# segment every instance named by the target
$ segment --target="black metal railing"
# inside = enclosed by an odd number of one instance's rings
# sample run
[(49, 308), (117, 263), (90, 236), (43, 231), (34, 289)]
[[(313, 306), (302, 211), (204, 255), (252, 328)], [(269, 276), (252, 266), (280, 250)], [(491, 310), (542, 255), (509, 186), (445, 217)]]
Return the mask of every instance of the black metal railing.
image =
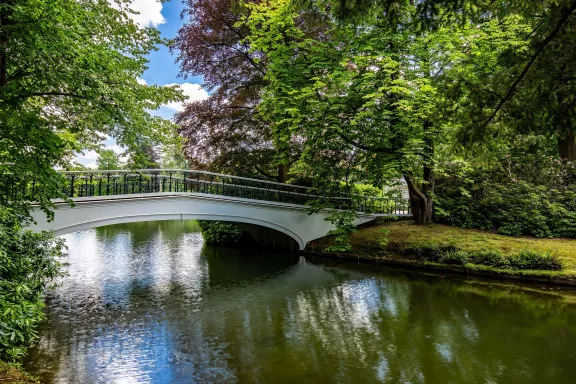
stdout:
[(317, 189), (300, 186), (194, 170), (154, 169), (141, 169), (143, 170), (83, 171), (59, 172), (65, 178), (63, 194), (69, 198), (158, 193), (198, 193), (242, 198), (263, 201), (307, 205), (313, 202), (319, 205), (339, 209), (352, 209), (356, 211), (384, 215), (403, 215), (410, 214), (409, 205), (399, 189), (390, 191), (387, 196), (379, 197), (364, 196), (339, 192), (328, 194)]

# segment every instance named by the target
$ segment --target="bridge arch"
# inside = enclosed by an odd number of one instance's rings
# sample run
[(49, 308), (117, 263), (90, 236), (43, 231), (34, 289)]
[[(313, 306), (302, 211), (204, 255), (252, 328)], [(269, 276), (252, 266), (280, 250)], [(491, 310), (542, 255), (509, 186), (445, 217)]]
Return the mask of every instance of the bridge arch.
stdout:
[[(325, 219), (330, 214), (322, 212), (310, 215), (304, 206), (294, 204), (256, 200), (235, 197), (219, 196), (197, 193), (160, 192), (156, 193), (106, 196), (78, 197), (73, 199), (74, 207), (63, 201), (55, 201), (54, 220), (49, 222), (42, 210), (35, 210), (32, 215), (36, 222), (31, 230), (52, 230), (58, 235), (107, 225), (143, 221), (192, 219), (225, 221), (268, 228), (280, 232), (294, 240), (299, 250), (303, 250), (308, 242), (324, 236), (335, 227)], [(355, 223), (357, 225), (374, 219), (373, 215), (360, 215)], [(261, 232), (261, 237), (265, 237)]]
[(256, 218), (240, 216), (198, 213), (164, 214), (138, 214), (129, 216), (113, 217), (109, 217), (83, 222), (77, 222), (70, 225), (60, 226), (57, 224), (51, 229), (55, 231), (55, 236), (59, 236), (79, 231), (96, 228), (109, 225), (153, 221), (180, 220), (195, 220), (222, 221), (240, 224), (240, 228), (248, 232), (258, 241), (250, 229), (243, 224), (248, 224), (261, 227), (268, 228), (281, 233), (293, 240), (297, 245), (299, 249), (303, 249), (307, 245), (302, 238), (296, 233), (290, 229), (269, 221)]

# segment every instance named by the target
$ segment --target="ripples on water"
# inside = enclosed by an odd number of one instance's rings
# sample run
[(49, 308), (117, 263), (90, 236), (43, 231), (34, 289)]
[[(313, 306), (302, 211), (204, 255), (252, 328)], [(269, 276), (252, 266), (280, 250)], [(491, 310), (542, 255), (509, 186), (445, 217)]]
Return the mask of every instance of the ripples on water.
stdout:
[(48, 321), (41, 327), (41, 340), (28, 357), (26, 368), (47, 383), (377, 383), (576, 383), (576, 299), (575, 295), (528, 291), (512, 285), (490, 284), (362, 266), (315, 263), (293, 256), (205, 246), (194, 222), (154, 222), (104, 227), (65, 236), (69, 249), (69, 275), (48, 296), (47, 309)]

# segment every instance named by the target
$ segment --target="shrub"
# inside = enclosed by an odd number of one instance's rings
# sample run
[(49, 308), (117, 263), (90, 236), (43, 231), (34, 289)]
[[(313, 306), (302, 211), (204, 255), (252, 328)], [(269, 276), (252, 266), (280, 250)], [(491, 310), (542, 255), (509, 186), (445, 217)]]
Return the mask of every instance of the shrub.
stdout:
[(421, 244), (419, 245), (411, 245), (404, 249), (404, 254), (411, 258), (422, 261), (429, 261), (436, 262), (440, 261), (441, 257), (445, 254), (457, 251), (456, 247), (452, 245)]
[(464, 228), (475, 228), (496, 231), (501, 234), (512, 236), (530, 235), (541, 238), (548, 237), (576, 237), (576, 184), (560, 185), (550, 187), (521, 180), (506, 180), (491, 172), (482, 170), (469, 173), (466, 177), (448, 178), (438, 181), (436, 192), (436, 221), (443, 223)]
[(63, 240), (53, 238), (49, 232), (35, 233), (23, 229), (23, 224), (18, 216), (11, 210), (0, 207), (0, 360), (15, 362), (25, 355), (27, 346), (38, 336), (34, 328), (44, 319), (42, 296), (44, 289), (54, 279), (62, 275), (60, 258), (63, 252), (64, 246)]
[(423, 244), (419, 245), (411, 245), (401, 251), (408, 257), (420, 261), (426, 261), (437, 262), (445, 264), (462, 265), (469, 263), (503, 269), (530, 270), (560, 270), (564, 267), (561, 261), (556, 255), (529, 250), (525, 250), (513, 256), (506, 257), (497, 251), (491, 250), (471, 252), (458, 251), (454, 245), (448, 245)]
[(509, 259), (505, 257), (497, 251), (487, 250), (473, 253), (470, 255), (469, 262), (474, 264), (490, 266), (491, 267), (506, 269), (506, 268), (510, 268), (510, 264)]
[(520, 253), (509, 258), (510, 266), (513, 268), (523, 270), (561, 270), (563, 267), (562, 263), (558, 256), (547, 253), (541, 253), (530, 250), (525, 250), (520, 252)]
[(463, 265), (467, 263), (468, 263), (468, 258), (469, 258), (467, 253), (459, 251), (450, 251), (452, 252), (447, 252), (442, 255), (439, 260), (442, 263), (446, 264)]
[(241, 243), (243, 236), (243, 230), (231, 223), (219, 221), (198, 221), (205, 242), (210, 245), (229, 245)]

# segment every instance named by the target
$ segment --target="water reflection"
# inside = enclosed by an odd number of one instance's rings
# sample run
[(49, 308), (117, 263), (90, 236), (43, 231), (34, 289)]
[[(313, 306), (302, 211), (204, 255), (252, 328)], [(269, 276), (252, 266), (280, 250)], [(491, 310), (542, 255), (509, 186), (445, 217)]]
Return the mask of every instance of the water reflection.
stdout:
[(112, 226), (68, 235), (70, 271), (61, 286), (48, 295), (48, 321), (42, 329), (42, 340), (29, 356), (26, 367), (48, 383), (216, 383), (321, 382), (356, 383), (386, 382), (435, 383), (568, 383), (576, 376), (576, 309), (574, 296), (532, 292), (509, 286), (493, 285), (362, 266), (315, 263), (293, 256), (205, 247), (194, 223), (178, 222), (159, 222)]

